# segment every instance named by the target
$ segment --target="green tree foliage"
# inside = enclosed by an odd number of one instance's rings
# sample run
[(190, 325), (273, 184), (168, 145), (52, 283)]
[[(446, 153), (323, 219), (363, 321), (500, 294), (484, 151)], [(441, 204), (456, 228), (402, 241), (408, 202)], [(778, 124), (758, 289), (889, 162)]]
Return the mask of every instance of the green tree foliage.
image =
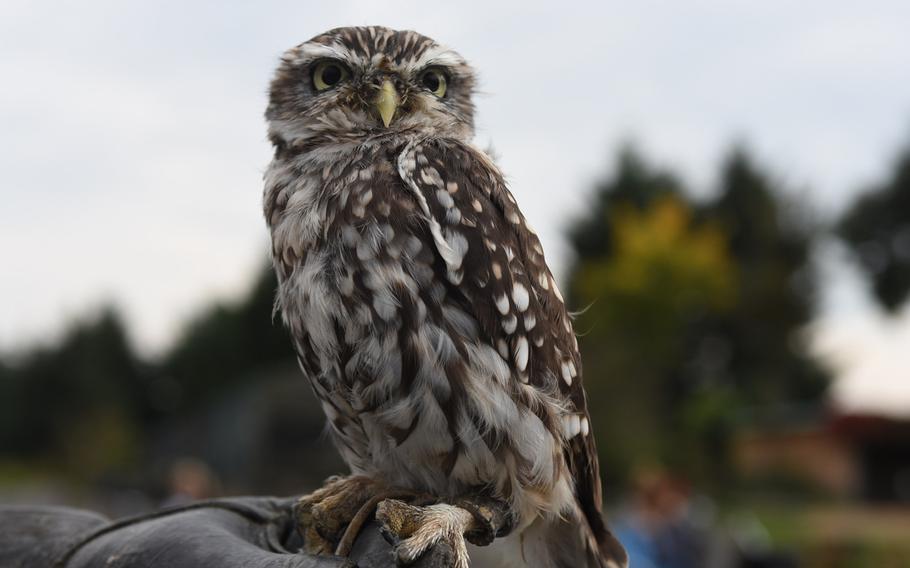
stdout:
[(26, 409), (23, 393), (25, 385), (16, 370), (0, 361), (0, 455), (14, 451), (21, 451), (23, 444), (19, 427), (25, 421)]
[(904, 303), (910, 293), (910, 143), (895, 161), (888, 179), (868, 189), (848, 210), (838, 224), (837, 231), (853, 250), (871, 281), (874, 294), (881, 305), (892, 312)]
[(579, 259), (595, 258), (609, 255), (612, 251), (612, 237), (610, 225), (604, 221), (603, 214), (616, 204), (630, 205), (638, 209), (644, 209), (658, 197), (666, 195), (680, 195), (682, 191), (681, 183), (669, 172), (654, 169), (644, 163), (640, 156), (630, 148), (624, 148), (620, 152), (614, 178), (596, 188), (591, 209), (592, 214), (576, 220), (569, 230), (569, 237)]
[(75, 322), (58, 342), (19, 354), (12, 362), (0, 362), (0, 458), (39, 463), (54, 471), (82, 479), (95, 479), (114, 473), (127, 474), (138, 469), (163, 424), (178, 425), (206, 410), (206, 405), (242, 390), (244, 384), (262, 377), (273, 365), (291, 369), (294, 360), (289, 341), (280, 323), (271, 318), (276, 280), (271, 270), (263, 267), (248, 295), (236, 303), (213, 305), (190, 323), (172, 350), (158, 363), (143, 362), (131, 348), (122, 321), (113, 308), (104, 309), (97, 317)]
[(73, 325), (57, 345), (36, 349), (23, 355), (16, 365), (0, 369), (4, 411), (0, 436), (0, 451), (23, 458), (39, 459), (53, 457), (54, 465), (80, 476), (93, 476), (109, 468), (126, 465), (133, 458), (134, 438), (147, 412), (145, 397), (148, 369), (137, 360), (130, 346), (122, 321), (113, 309), (107, 308), (96, 318)]
[(740, 299), (728, 315), (704, 327), (715, 337), (724, 337), (730, 346), (724, 374), (753, 404), (771, 404), (782, 401), (815, 401), (825, 392), (827, 378), (801, 348), (798, 334), (810, 321), (817, 282), (809, 257), (812, 241), (817, 236), (812, 224), (801, 212), (800, 205), (785, 197), (783, 188), (777, 187), (768, 174), (762, 173), (745, 152), (737, 149), (723, 165), (718, 197), (704, 206), (704, 215), (720, 222), (728, 232), (731, 253), (737, 266)]
[(613, 177), (595, 189), (595, 206), (569, 233), (578, 257), (568, 279), (571, 303), (582, 310), (578, 318), (588, 389), (607, 473), (624, 476), (630, 466), (662, 462), (703, 480), (722, 480), (725, 474), (724, 454), (733, 420), (743, 407), (818, 400), (826, 384), (824, 376), (797, 347), (793, 337), (809, 319), (813, 282), (806, 258), (812, 234), (784, 212), (794, 210), (783, 202), (781, 193), (741, 150), (733, 153), (725, 163), (716, 197), (704, 203), (693, 202), (676, 176), (650, 167), (630, 149), (620, 154)]

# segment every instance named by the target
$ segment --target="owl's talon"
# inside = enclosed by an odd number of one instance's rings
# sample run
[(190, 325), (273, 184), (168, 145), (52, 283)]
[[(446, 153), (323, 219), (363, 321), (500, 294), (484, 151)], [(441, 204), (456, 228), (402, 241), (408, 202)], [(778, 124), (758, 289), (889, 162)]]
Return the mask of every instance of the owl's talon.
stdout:
[(385, 524), (381, 523), (379, 526), (379, 530), (381, 535), (387, 543), (394, 547), (398, 545), (401, 541), (397, 534), (390, 529)]
[(304, 547), (307, 553), (320, 555), (333, 554), (347, 532), (347, 528), (358, 515), (363, 506), (377, 494), (385, 491), (385, 487), (369, 478), (362, 476), (331, 477), (323, 487), (300, 499), (295, 507), (295, 514), (299, 531), (304, 538)]
[(468, 568), (469, 561), (464, 534), (475, 529), (477, 523), (474, 514), (467, 510), (458, 506), (446, 504), (436, 504), (423, 507), (415, 506), (393, 499), (386, 499), (378, 505), (376, 515), (386, 533), (399, 541), (395, 547), (396, 558), (399, 564), (411, 564), (432, 548), (442, 544), (446, 545), (446, 553), (451, 552), (449, 565), (455, 568)]
[(472, 514), (475, 520), (473, 528), (465, 534), (465, 538), (474, 545), (481, 546), (486, 546), (490, 544), (497, 538), (507, 535), (514, 527), (516, 521), (512, 509), (507, 502), (497, 499), (479, 496), (474, 496), (460, 499), (454, 503), (459, 507), (466, 510)]

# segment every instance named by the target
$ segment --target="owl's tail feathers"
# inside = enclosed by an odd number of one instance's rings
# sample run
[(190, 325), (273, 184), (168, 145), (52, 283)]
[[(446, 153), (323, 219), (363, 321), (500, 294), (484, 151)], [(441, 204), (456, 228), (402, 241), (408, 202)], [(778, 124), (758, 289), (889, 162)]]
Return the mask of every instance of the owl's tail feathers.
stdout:
[(604, 568), (628, 568), (629, 564), (628, 555), (624, 547), (609, 530), (605, 529), (604, 533), (596, 538), (597, 546), (597, 552), (600, 559), (600, 565)]
[(586, 540), (589, 550), (600, 558), (600, 564), (592, 564), (600, 568), (627, 568), (629, 564), (628, 555), (624, 547), (608, 528), (601, 514), (586, 514), (581, 524), (586, 524), (590, 532)]
[(600, 534), (592, 530), (581, 511), (563, 518), (540, 518), (520, 534), (522, 565), (537, 568), (628, 568), (628, 557), (624, 548), (614, 536), (603, 525)]

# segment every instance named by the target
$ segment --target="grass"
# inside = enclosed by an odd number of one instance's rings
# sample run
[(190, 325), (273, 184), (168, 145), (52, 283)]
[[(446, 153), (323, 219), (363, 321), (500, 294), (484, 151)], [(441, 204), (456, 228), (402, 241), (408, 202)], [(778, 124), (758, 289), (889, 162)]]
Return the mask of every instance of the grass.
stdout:
[(772, 541), (777, 546), (796, 551), (806, 568), (910, 568), (910, 507), (828, 502), (824, 503), (774, 502), (751, 503), (750, 509), (767, 530)]

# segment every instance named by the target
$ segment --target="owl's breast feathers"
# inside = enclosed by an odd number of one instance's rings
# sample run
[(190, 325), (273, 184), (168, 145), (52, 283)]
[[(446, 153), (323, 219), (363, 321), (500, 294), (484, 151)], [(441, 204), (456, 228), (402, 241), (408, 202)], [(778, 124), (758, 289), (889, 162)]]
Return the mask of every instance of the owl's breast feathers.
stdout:
[(538, 513), (584, 517), (593, 548), (618, 547), (601, 520), (601, 491), (596, 454), (580, 377), (580, 360), (571, 322), (555, 282), (545, 262), (540, 242), (519, 210), (496, 167), (482, 152), (452, 139), (428, 139), (390, 148), (380, 146), (318, 168), (274, 162), (267, 177), (266, 211), (273, 237), (273, 255), (280, 282), (278, 302), (304, 369), (323, 404), (342, 454), (355, 471), (384, 476), (391, 482), (452, 495), (482, 487), (512, 501), (523, 522), (531, 523)]

